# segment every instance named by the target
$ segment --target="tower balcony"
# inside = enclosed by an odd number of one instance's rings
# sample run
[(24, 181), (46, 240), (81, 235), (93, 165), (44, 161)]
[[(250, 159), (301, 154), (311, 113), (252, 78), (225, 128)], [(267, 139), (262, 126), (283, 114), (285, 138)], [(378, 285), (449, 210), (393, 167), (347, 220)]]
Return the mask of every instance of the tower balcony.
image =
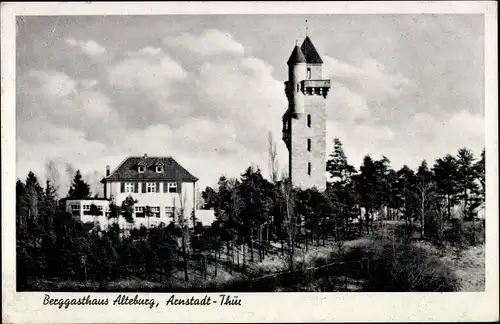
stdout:
[(306, 95), (320, 95), (326, 98), (329, 90), (330, 88), (330, 80), (303, 80), (301, 83), (301, 88), (302, 92)]
[(327, 80), (303, 80), (302, 83), (302, 88), (330, 88), (330, 81), (329, 79)]

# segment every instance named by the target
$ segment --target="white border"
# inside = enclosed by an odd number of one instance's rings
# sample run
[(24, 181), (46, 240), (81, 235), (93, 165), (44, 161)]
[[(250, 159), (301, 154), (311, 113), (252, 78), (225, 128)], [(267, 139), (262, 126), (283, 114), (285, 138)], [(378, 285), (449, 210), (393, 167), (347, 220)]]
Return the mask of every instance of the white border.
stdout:
[[(497, 3), (492, 1), (422, 2), (309, 2), (279, 2), (223, 2), (159, 3), (155, 2), (85, 3), (1, 3), (1, 78), (2, 100), (1, 112), (2, 176), (2, 318), (6, 323), (33, 322), (57, 323), (88, 322), (295, 322), (326, 321), (362, 322), (379, 321), (491, 321), (498, 320), (498, 172), (498, 122), (497, 30)], [(15, 293), (15, 236), (14, 207), (15, 197), (13, 189), (15, 178), (15, 15), (90, 15), (113, 14), (133, 15), (188, 14), (346, 14), (415, 13), (485, 13), (485, 48), (486, 94), (485, 98), (487, 203), (486, 208), (486, 291), (482, 293), (277, 293), (256, 293), (238, 294), (243, 300), (243, 307), (200, 307), (172, 306), (151, 309), (131, 306), (83, 307), (73, 307), (67, 310), (41, 306), (44, 293)], [(86, 293), (52, 293), (52, 297), (86, 297)], [(165, 301), (171, 294), (141, 294), (141, 296), (150, 295), (159, 301)], [(112, 300), (119, 294), (91, 294), (97, 299), (105, 295)]]

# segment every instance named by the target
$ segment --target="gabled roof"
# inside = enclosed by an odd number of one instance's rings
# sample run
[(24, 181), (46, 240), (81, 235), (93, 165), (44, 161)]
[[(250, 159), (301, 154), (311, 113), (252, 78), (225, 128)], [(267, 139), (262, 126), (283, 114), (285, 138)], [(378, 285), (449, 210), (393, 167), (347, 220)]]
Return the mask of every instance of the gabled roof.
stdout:
[(320, 56), (314, 46), (309, 36), (306, 36), (302, 45), (301, 44), (301, 49), (304, 54), (307, 63), (319, 64), (323, 62)]
[[(109, 176), (104, 178), (101, 182), (116, 180), (156, 180), (173, 181), (196, 182), (198, 179), (192, 175), (185, 169), (174, 159), (171, 157), (151, 157), (128, 157)], [(137, 167), (142, 161), (146, 167), (144, 173), (139, 173)], [(156, 172), (156, 165), (160, 164), (163, 165), (163, 172), (159, 173)]]
[(297, 46), (295, 46), (295, 47), (290, 56), (290, 57), (287, 62), (288, 65), (293, 65), (299, 63), (306, 63), (306, 58), (304, 55), (304, 54), (301, 49)]

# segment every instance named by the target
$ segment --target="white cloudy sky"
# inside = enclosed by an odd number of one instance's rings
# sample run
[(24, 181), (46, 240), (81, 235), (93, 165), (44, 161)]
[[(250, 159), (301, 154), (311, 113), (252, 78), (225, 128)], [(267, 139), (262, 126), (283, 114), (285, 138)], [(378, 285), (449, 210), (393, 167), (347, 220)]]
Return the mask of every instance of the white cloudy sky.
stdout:
[[(277, 140), (282, 168), (286, 169), (286, 149), (281, 140), (281, 117), (287, 106), (283, 83), (287, 77), (286, 62), (297, 39), (304, 38), (304, 16), (214, 15), (210, 16), (100, 16), (26, 17), (17, 19), (17, 104), (16, 113), (17, 177), (23, 180), (30, 169), (45, 180), (47, 162), (53, 159), (60, 171), (61, 192), (67, 191), (67, 170), (81, 169), (94, 187), (108, 164), (113, 168), (128, 155), (172, 155), (200, 180), (202, 186), (214, 184), (220, 174), (239, 175), (249, 164), (258, 165), (267, 175), (267, 134), (271, 130)], [(326, 77), (331, 78), (332, 88), (327, 99), (329, 151), (334, 137), (340, 137), (351, 164), (359, 168), (363, 155), (370, 154), (376, 159), (386, 154), (395, 169), (407, 164), (415, 168), (424, 158), (430, 161), (466, 146), (478, 154), (484, 146), (484, 20), (480, 15), (309, 15), (309, 34), (325, 63)]]

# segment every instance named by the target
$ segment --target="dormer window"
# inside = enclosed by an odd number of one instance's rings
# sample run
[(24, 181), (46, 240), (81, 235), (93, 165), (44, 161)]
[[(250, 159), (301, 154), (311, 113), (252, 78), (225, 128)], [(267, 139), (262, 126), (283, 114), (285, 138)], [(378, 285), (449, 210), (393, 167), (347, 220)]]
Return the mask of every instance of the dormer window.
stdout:
[(138, 172), (140, 173), (144, 173), (146, 168), (146, 162), (143, 160), (144, 161), (140, 161), (138, 164)]
[(156, 174), (157, 173), (163, 173), (163, 165), (159, 160), (155, 165)]

